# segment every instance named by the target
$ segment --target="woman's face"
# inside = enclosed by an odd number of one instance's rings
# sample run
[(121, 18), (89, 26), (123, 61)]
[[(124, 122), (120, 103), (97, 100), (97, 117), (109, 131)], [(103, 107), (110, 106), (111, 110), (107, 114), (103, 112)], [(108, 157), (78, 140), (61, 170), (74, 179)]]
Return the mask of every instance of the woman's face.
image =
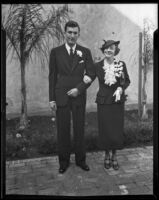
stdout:
[(112, 45), (105, 49), (104, 50), (104, 54), (106, 58), (109, 58), (114, 57), (115, 52), (116, 48), (115, 44), (112, 44)]

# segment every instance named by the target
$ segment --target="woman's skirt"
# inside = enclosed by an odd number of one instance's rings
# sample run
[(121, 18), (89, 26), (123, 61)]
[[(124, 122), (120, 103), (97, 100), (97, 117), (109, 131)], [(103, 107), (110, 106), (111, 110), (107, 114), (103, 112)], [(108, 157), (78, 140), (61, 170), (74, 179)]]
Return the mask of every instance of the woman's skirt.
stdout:
[(105, 150), (113, 150), (122, 149), (123, 147), (123, 143), (124, 135), (123, 137), (124, 121), (124, 103), (120, 104), (97, 104), (98, 125), (99, 132), (98, 145), (100, 149)]

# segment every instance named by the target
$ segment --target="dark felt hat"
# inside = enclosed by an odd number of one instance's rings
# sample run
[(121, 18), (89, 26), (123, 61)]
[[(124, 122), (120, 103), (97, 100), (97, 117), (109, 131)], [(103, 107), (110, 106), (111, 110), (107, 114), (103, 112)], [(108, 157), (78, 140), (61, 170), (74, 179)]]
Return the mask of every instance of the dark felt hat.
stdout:
[(105, 41), (105, 40), (103, 41), (105, 42), (103, 46), (105, 48), (107, 48), (113, 44), (117, 45), (121, 42), (119, 41), (109, 40)]

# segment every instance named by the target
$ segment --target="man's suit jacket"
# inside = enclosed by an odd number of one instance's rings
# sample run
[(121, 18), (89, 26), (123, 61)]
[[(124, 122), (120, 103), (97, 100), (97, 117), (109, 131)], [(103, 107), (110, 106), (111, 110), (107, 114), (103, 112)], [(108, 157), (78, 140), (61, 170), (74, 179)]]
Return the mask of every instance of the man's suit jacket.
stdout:
[(121, 96), (121, 100), (119, 101), (116, 102), (118, 103), (124, 103), (124, 101), (126, 101), (125, 89), (129, 86), (130, 82), (129, 76), (127, 71), (126, 64), (122, 61), (121, 61), (123, 64), (123, 77), (117, 78), (117, 82), (114, 84), (110, 86), (105, 84), (104, 81), (105, 81), (104, 78), (105, 73), (103, 69), (104, 64), (104, 60), (99, 61), (101, 62), (95, 63), (95, 69), (97, 78), (98, 76), (99, 85), (99, 89), (97, 93), (96, 99), (96, 103), (101, 104), (112, 104), (116, 103), (115, 100), (115, 96), (113, 96), (114, 93), (117, 88), (118, 87), (122, 87), (123, 91), (122, 95)]
[[(51, 51), (49, 65), (49, 101), (56, 101), (57, 106), (65, 106), (68, 102), (69, 98), (71, 98), (74, 103), (79, 105), (84, 104), (85, 106), (86, 100), (86, 90), (89, 86), (91, 84), (85, 84), (83, 81), (84, 74), (86, 74), (91, 77), (94, 76), (95, 72), (93, 65), (93, 62), (90, 50), (77, 44), (76, 47), (73, 60), (73, 61), (72, 65), (70, 61), (70, 56), (67, 51), (67, 50), (64, 43), (63, 45), (52, 49)], [(79, 95), (76, 97), (68, 97), (67, 92), (73, 88), (77, 88), (79, 91)]]

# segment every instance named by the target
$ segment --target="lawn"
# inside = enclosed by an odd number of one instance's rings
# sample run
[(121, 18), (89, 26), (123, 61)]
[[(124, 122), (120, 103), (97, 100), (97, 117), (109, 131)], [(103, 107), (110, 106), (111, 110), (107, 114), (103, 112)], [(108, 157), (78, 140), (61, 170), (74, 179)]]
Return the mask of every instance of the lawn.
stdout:
[[(29, 116), (30, 124), (28, 129), (20, 133), (16, 128), (20, 118), (15, 118), (10, 120), (6, 120), (6, 160), (13, 160), (31, 158), (47, 156), (57, 155), (57, 138), (56, 125), (56, 121), (53, 121), (51, 116)], [(148, 145), (153, 145), (153, 115), (152, 110), (148, 110), (148, 119), (144, 121), (138, 120), (137, 110), (133, 110), (129, 111), (125, 111), (125, 118), (124, 141), (124, 148), (134, 147), (138, 147)], [(98, 151), (97, 140), (98, 133), (97, 122), (97, 113), (95, 112), (86, 113), (85, 132), (86, 148), (87, 152), (90, 151)], [(72, 152), (74, 151), (73, 144), (73, 139), (72, 142)]]

